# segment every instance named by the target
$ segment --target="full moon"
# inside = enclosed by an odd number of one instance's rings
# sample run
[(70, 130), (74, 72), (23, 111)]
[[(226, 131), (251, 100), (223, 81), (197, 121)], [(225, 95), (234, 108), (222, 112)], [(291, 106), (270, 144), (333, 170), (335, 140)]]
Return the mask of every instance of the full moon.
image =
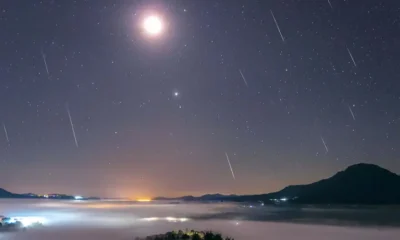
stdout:
[(163, 28), (163, 26), (162, 22), (160, 18), (156, 16), (149, 16), (145, 18), (144, 23), (144, 28), (147, 33), (151, 35), (157, 35), (161, 33)]

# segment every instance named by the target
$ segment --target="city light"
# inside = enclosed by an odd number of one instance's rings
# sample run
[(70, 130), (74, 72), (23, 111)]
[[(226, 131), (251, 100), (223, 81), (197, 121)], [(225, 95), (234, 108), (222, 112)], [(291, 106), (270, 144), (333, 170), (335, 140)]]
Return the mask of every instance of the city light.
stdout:
[(135, 201), (142, 202), (150, 202), (153, 200), (149, 199), (138, 199)]

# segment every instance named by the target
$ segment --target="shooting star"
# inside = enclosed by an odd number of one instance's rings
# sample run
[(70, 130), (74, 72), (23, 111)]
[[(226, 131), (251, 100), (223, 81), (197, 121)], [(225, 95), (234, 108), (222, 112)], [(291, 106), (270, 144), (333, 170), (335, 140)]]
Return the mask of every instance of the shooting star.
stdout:
[(226, 157), (231, 171), (234, 181), (235, 180), (235, 176), (230, 162), (228, 154), (225, 152)]
[(331, 9), (333, 9), (333, 7), (330, 1), (331, 0), (327, 0), (329, 5), (330, 5)]
[(329, 150), (322, 136), (321, 135), (321, 139), (324, 146), (326, 150), (326, 152), (327, 154)]
[(348, 106), (350, 112), (353, 118), (353, 120), (357, 120), (355, 118), (355, 116), (350, 106)]
[(48, 77), (50, 77), (50, 75), (46, 59), (46, 56), (44, 52), (43, 51), (42, 49), (41, 52), (44, 63)]
[(246, 86), (247, 88), (248, 86), (248, 84), (241, 70), (239, 68), (239, 71), (244, 82)]
[(355, 67), (357, 67), (356, 63), (351, 52), (350, 51), (348, 47), (346, 47), (348, 52)]
[(270, 10), (271, 14), (276, 26), (281, 37), (283, 42), (285, 41), (284, 37), (283, 36), (279, 26), (274, 15), (272, 10)]
[(3, 122), (3, 127), (6, 139), (8, 143), (10, 143), (7, 130), (6, 126)]
[(79, 147), (77, 139), (75, 132), (74, 126), (73, 124), (71, 115), (69, 109), (68, 103), (67, 102), (66, 107), (67, 112), (69, 119), (73, 135), (76, 147)]

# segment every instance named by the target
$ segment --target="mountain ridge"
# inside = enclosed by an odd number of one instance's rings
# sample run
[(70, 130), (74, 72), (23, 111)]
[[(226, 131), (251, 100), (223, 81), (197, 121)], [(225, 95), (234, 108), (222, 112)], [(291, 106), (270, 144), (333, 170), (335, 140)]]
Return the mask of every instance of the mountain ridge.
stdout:
[[(10, 192), (2, 188), (0, 188), (0, 198), (10, 198), (29, 199), (55, 199), (68, 200), (72, 200), (76, 199), (76, 196), (69, 195), (65, 194), (49, 194), (45, 196), (32, 193), (25, 193), (19, 194)], [(101, 198), (93, 197), (80, 197), (80, 200), (94, 200), (99, 199)]]
[[(308, 184), (294, 185), (290, 185), (276, 192), (253, 195), (234, 195), (208, 194), (198, 197), (173, 198), (175, 200), (198, 201), (233, 201), (237, 202), (254, 201), (262, 201), (268, 203), (275, 203), (281, 199), (288, 200), (293, 203), (316, 204), (400, 204), (400, 176), (375, 164), (359, 163), (350, 166), (328, 178), (324, 179)], [(159, 198), (165, 200), (169, 198)]]

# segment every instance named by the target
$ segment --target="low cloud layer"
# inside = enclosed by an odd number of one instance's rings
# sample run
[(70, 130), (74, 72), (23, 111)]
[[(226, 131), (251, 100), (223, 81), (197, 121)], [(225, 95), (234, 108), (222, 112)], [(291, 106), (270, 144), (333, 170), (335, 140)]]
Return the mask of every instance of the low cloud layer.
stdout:
[[(359, 211), (343, 210), (298, 209), (279, 208), (250, 209), (230, 204), (136, 204), (128, 202), (79, 202), (16, 200), (0, 200), (0, 214), (8, 216), (31, 216), (42, 217), (47, 220), (46, 226), (40, 229), (30, 229), (25, 232), (0, 232), (0, 240), (14, 239), (19, 240), (69, 240), (73, 239), (96, 240), (117, 240), (134, 239), (134, 237), (165, 232), (174, 229), (214, 230), (233, 237), (237, 240), (262, 239), (266, 236), (270, 239), (291, 239), (295, 236), (297, 240), (302, 239), (309, 240), (330, 239), (334, 240), (339, 239), (347, 240), (354, 239), (396, 239), (400, 233), (400, 229), (377, 226), (349, 227), (324, 225), (315, 225), (325, 214), (326, 225), (330, 219), (338, 219), (344, 223), (338, 216), (353, 216), (356, 211), (359, 215), (354, 216), (359, 217), (372, 216), (370, 210)], [(299, 219), (310, 224), (293, 224)]]

